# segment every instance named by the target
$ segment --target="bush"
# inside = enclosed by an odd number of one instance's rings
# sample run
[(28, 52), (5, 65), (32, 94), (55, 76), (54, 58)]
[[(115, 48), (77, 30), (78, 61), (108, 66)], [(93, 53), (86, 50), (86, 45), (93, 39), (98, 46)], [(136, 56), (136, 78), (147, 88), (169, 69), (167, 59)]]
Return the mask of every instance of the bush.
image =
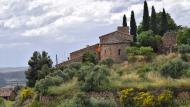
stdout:
[(111, 67), (114, 63), (113, 59), (109, 57), (109, 58), (106, 59), (100, 62), (100, 64), (107, 65), (109, 67)]
[(179, 46), (178, 47), (178, 52), (182, 54), (189, 53), (190, 51), (190, 46), (189, 45), (185, 45), (183, 44)]
[(107, 76), (109, 75), (109, 68), (108, 70), (107, 66), (103, 65), (95, 65), (97, 66), (93, 67), (92, 71), (85, 74), (87, 76), (82, 75), (82, 78), (79, 79), (84, 81), (81, 81), (81, 89), (84, 91), (90, 91), (97, 90), (103, 86), (105, 84), (109, 82), (109, 80)]
[(37, 82), (35, 85), (35, 90), (39, 92), (44, 95), (47, 94), (48, 88), (50, 86), (56, 86), (60, 85), (63, 81), (64, 80), (60, 77), (58, 76), (52, 77), (48, 76), (44, 79), (42, 79), (38, 81)]
[(151, 61), (153, 59), (154, 53), (153, 49), (150, 47), (139, 47), (141, 48), (135, 47), (130, 47), (126, 49), (126, 52), (128, 56), (128, 60), (131, 62), (136, 62), (139, 58), (136, 56), (143, 56), (143, 58), (139, 60), (141, 61), (145, 59), (147, 61)]
[(185, 61), (189, 61), (189, 57), (188, 54), (190, 51), (190, 46), (189, 45), (185, 45), (183, 44), (178, 47), (178, 51), (181, 55), (181, 59), (183, 59)]
[(160, 71), (163, 76), (169, 76), (173, 78), (178, 78), (184, 74), (185, 74), (186, 71), (184, 71), (188, 68), (188, 64), (185, 62), (179, 59), (175, 59), (175, 60), (170, 61), (162, 66), (161, 71)]
[(174, 102), (173, 96), (171, 92), (172, 91), (165, 90), (160, 93), (141, 92), (138, 91), (140, 90), (135, 90), (131, 88), (127, 88), (129, 89), (125, 89), (121, 91), (120, 92), (120, 99), (121, 103), (123, 106), (124, 107), (176, 107), (176, 104)]
[(6, 107), (5, 104), (4, 99), (0, 97), (0, 107)]
[(90, 52), (87, 52), (83, 54), (82, 58), (82, 62), (85, 63), (92, 63), (96, 64), (97, 63), (96, 56), (95, 54)]
[(137, 94), (138, 95), (134, 97), (135, 103), (136, 101), (136, 106), (139, 107), (153, 107), (155, 105), (154, 96), (148, 92), (141, 92)]
[(142, 46), (149, 47), (149, 46), (153, 48), (155, 52), (158, 51), (158, 48), (161, 44), (161, 38), (158, 34), (158, 36), (153, 34), (153, 32), (151, 31), (147, 31), (143, 32), (139, 35), (137, 39), (138, 39), (139, 44)]
[(139, 74), (141, 78), (145, 78), (145, 74), (148, 72), (152, 71), (153, 70), (151, 66), (146, 65), (144, 66), (138, 70), (138, 74)]
[(171, 91), (166, 91), (168, 90), (164, 91), (159, 95), (158, 95), (157, 99), (158, 103), (158, 107), (169, 107), (173, 105), (174, 105), (173, 98)]
[(135, 105), (134, 98), (135, 94), (135, 90), (132, 88), (128, 88), (130, 89), (125, 89), (121, 91), (120, 92), (120, 100), (123, 106), (126, 107), (134, 107)]
[(31, 88), (25, 87), (27, 88), (22, 88), (19, 93), (19, 100), (23, 102), (24, 101), (27, 99), (29, 99), (33, 98), (35, 93), (32, 88)]
[(178, 45), (183, 44), (190, 44), (190, 28), (184, 28), (186, 29), (182, 29), (177, 32), (177, 41)]

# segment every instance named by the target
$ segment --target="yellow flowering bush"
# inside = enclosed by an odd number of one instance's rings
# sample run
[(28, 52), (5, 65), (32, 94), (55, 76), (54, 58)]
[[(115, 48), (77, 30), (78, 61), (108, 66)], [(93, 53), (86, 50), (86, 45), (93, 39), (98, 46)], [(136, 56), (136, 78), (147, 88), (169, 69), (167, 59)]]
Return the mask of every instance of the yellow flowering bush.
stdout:
[(32, 98), (34, 95), (35, 94), (32, 88), (27, 87), (22, 89), (21, 90), (19, 94), (19, 97), (21, 101), (22, 101), (28, 98)]
[(124, 107), (125, 106), (133, 106), (134, 104), (133, 98), (135, 95), (135, 90), (132, 88), (127, 88), (129, 89), (125, 89), (121, 91), (120, 92), (120, 100)]
[(168, 106), (172, 105), (173, 101), (173, 99), (172, 92), (170, 91), (165, 91), (163, 92), (159, 95), (158, 95), (157, 99), (158, 103), (160, 106), (161, 107), (164, 105), (168, 105)]
[(137, 94), (138, 95), (134, 97), (135, 103), (136, 101), (136, 106), (139, 107), (153, 107), (155, 103), (154, 104), (155, 100), (154, 102), (154, 96), (148, 92), (141, 92)]
[(157, 95), (157, 93), (145, 92), (139, 92), (139, 91), (132, 88), (128, 88), (126, 89), (125, 89), (121, 91), (120, 92), (120, 97), (121, 105), (123, 105), (123, 107), (171, 107), (175, 106), (173, 102), (173, 96), (171, 92), (171, 91), (166, 90)]

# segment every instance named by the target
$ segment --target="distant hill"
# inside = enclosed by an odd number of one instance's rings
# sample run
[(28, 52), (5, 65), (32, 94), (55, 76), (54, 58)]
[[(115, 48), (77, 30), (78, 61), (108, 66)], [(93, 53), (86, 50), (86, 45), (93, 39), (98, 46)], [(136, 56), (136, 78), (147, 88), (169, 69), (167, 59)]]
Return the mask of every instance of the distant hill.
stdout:
[(3, 86), (11, 85), (11, 82), (9, 81), (22, 81), (23, 86), (24, 85), (26, 81), (25, 77), (25, 73), (24, 73), (27, 69), (27, 67), (15, 67), (13, 68), (0, 68), (0, 87), (5, 87)]

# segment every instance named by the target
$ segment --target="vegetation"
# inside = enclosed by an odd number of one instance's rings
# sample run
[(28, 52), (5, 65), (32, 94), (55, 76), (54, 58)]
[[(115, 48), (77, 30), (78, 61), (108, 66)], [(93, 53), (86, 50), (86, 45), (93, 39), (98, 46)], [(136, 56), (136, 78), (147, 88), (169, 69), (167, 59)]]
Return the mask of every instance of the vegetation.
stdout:
[(130, 27), (130, 34), (133, 35), (133, 41), (136, 42), (137, 42), (137, 27), (135, 19), (134, 11), (132, 11), (131, 14)]
[(142, 31), (148, 31), (149, 29), (149, 21), (150, 23), (149, 11), (147, 1), (145, 0), (144, 3), (144, 9), (143, 16), (142, 27)]
[(40, 71), (45, 64), (47, 69), (47, 67), (50, 68), (51, 68), (53, 63), (51, 59), (50, 60), (50, 56), (48, 56), (48, 53), (44, 51), (43, 51), (41, 55), (39, 52), (35, 51), (33, 54), (33, 55), (29, 61), (28, 60), (29, 69), (25, 72), (26, 76), (27, 80), (28, 78), (27, 85), (30, 87), (34, 87), (35, 84), (37, 80), (39, 80), (45, 77), (46, 74), (47, 76), (48, 72), (45, 73), (45, 72), (40, 73), (42, 72)]
[(171, 76), (173, 78), (178, 78), (184, 74), (185, 74), (186, 71), (184, 71), (188, 68), (188, 64), (187, 63), (182, 61), (183, 60), (177, 59), (173, 60), (168, 62), (169, 63), (164, 64), (162, 68), (161, 69), (161, 74), (164, 76)]
[(145, 46), (145, 47), (149, 46), (153, 48), (155, 52), (157, 52), (160, 45), (162, 41), (161, 42), (161, 37), (157, 35), (153, 35), (155, 34), (151, 31), (145, 31), (147, 32), (142, 32), (138, 37), (138, 39), (137, 37), (140, 46)]
[(4, 99), (2, 98), (0, 98), (0, 107), (6, 107), (5, 104)]
[(164, 8), (163, 11), (161, 19), (161, 30), (160, 35), (164, 35), (164, 32), (165, 34), (168, 30), (168, 22), (165, 10)]
[[(111, 57), (98, 62), (95, 53), (87, 52), (83, 54), (81, 62), (75, 62), (62, 66), (56, 68), (52, 68), (52, 61), (46, 52), (38, 53), (40, 52), (34, 52), (28, 63), (30, 68), (26, 72), (26, 76), (28, 80), (27, 87), (22, 88), (19, 92), (15, 103), (17, 107), (118, 107), (172, 107), (190, 104), (189, 102), (186, 104), (176, 101), (181, 98), (176, 97), (176, 90), (190, 89), (190, 78), (189, 51), (190, 53), (189, 38), (190, 30), (187, 28), (181, 28), (178, 32), (177, 40), (178, 42), (178, 52), (165, 55), (160, 55), (156, 53), (159, 49), (162, 41), (161, 36), (166, 32), (170, 30), (177, 30), (177, 26), (171, 17), (163, 8), (163, 12), (157, 13), (153, 5), (151, 17), (149, 16), (148, 5), (146, 1), (144, 3), (144, 9), (143, 20), (139, 28), (139, 34), (137, 38), (137, 29), (134, 12), (131, 12), (130, 30), (132, 35), (134, 36), (135, 45), (126, 48), (126, 55), (129, 61), (127, 62), (116, 64)], [(123, 26), (127, 26), (127, 19), (125, 15), (123, 17)], [(0, 99), (0, 104), (4, 104), (4, 101)], [(186, 97), (185, 100), (190, 101)]]
[(157, 34), (157, 27), (158, 29), (156, 21), (157, 17), (156, 16), (156, 12), (154, 6), (152, 6), (152, 10), (150, 24), (150, 29), (154, 32), (152, 33)]
[(179, 30), (177, 33), (177, 41), (178, 45), (185, 44), (190, 44), (190, 28), (186, 28)]
[(123, 26), (126, 27), (127, 27), (127, 19), (125, 14), (123, 17)]

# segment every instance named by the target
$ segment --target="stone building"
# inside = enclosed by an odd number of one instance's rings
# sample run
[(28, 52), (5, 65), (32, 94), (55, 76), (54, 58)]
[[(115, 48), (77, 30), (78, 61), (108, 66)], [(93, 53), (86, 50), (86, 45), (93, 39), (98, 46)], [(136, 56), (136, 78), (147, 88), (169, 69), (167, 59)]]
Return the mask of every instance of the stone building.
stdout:
[(161, 49), (162, 53), (166, 53), (167, 54), (168, 53), (175, 52), (177, 47), (176, 32), (167, 32), (167, 34), (166, 32), (162, 38), (162, 51)]
[(111, 57), (114, 61), (115, 62), (121, 62), (127, 59), (127, 54), (126, 56), (125, 50), (129, 45), (130, 47), (131, 42), (133, 42), (133, 36), (129, 34), (129, 28), (127, 27), (118, 27), (117, 31), (115, 31), (113, 32), (99, 37), (100, 39), (100, 60), (103, 60), (109, 57)]
[(59, 65), (67, 64), (71, 62), (77, 62), (82, 61), (82, 57), (84, 53), (88, 52), (95, 53), (96, 55), (96, 59), (99, 60), (103, 60), (110, 57), (115, 61), (113, 62), (121, 62), (127, 59), (127, 54), (126, 56), (125, 50), (133, 41), (133, 37), (129, 32), (129, 27), (125, 27), (121, 26), (117, 28), (117, 30), (111, 33), (106, 34), (99, 37), (100, 41), (101, 42), (91, 46), (88, 46), (85, 48), (75, 51), (71, 53), (70, 54), (69, 60), (62, 63)]

